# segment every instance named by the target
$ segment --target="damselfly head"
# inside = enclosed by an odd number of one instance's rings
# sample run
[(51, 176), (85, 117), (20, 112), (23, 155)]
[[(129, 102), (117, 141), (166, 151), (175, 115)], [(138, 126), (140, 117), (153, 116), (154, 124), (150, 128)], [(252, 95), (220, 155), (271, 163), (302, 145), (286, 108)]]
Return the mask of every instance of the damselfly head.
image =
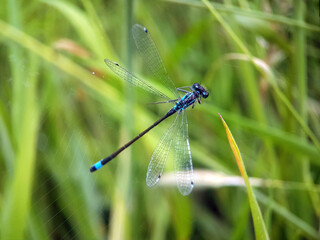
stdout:
[(200, 85), (201, 84), (195, 83), (192, 85), (192, 89), (197, 92), (202, 96), (200, 97), (207, 98), (209, 95), (210, 94), (206, 91), (207, 90)]

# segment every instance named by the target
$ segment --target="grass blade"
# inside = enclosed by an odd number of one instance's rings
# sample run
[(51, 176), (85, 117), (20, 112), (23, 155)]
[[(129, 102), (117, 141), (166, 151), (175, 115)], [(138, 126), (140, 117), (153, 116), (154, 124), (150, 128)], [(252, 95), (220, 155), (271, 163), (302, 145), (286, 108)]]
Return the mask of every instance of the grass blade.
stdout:
[(224, 126), (228, 139), (230, 146), (232, 150), (241, 174), (245, 182), (247, 188), (249, 201), (254, 225), (256, 239), (260, 240), (261, 239), (269, 239), (269, 237), (264, 223), (260, 209), (252, 189), (249, 180), (240, 152), (240, 151), (233, 137), (231, 132), (228, 127), (226, 123), (220, 114), (219, 114)]
[(14, 173), (13, 174), (13, 178), (8, 181), (8, 189), (10, 189), (5, 196), (5, 198), (2, 215), (2, 224), (1, 239), (23, 239), (25, 229), (27, 224), (28, 216), (30, 209), (31, 196), (34, 172), (36, 156), (36, 149), (40, 116), (37, 102), (36, 91), (37, 76), (33, 73), (38, 71), (38, 62), (35, 57), (35, 55), (31, 55), (29, 76), (28, 83), (29, 87), (24, 87), (25, 93), (24, 100), (24, 104), (20, 106), (20, 110), (25, 109), (22, 113), (22, 118), (23, 120), (20, 129), (21, 131), (19, 137), (16, 139), (17, 145)]

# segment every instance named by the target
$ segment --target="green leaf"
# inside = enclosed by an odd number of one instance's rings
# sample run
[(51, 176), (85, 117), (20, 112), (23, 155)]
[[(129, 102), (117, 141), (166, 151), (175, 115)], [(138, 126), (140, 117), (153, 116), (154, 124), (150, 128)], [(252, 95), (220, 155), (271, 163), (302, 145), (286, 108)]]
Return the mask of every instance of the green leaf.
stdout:
[(241, 155), (240, 151), (233, 137), (231, 132), (228, 127), (226, 123), (220, 114), (219, 114), (223, 123), (228, 139), (231, 148), (237, 163), (238, 167), (247, 187), (249, 201), (254, 225), (256, 239), (260, 240), (261, 239), (269, 239), (269, 238), (261, 212), (255, 196), (251, 187), (249, 180)]

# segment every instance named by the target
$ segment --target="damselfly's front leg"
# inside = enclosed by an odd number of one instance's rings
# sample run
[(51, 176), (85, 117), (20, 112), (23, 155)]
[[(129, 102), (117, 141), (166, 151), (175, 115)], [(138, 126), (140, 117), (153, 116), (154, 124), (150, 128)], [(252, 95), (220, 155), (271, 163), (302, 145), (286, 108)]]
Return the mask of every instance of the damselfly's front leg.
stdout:
[(200, 97), (196, 99), (198, 100), (192, 104), (192, 110), (194, 108), (196, 103), (199, 102), (197, 103), (201, 104), (201, 98)]

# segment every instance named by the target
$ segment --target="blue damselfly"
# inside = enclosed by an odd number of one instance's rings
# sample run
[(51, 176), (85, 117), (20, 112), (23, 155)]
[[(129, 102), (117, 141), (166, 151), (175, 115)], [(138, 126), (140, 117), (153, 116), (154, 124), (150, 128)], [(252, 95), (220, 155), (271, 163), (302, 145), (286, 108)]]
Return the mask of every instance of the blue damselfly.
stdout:
[[(165, 115), (149, 127), (109, 156), (95, 163), (90, 169), (91, 172), (94, 172), (113, 159), (120, 153), (156, 126), (173, 114), (177, 113), (175, 120), (162, 137), (155, 149), (150, 161), (147, 173), (146, 183), (150, 187), (155, 185), (160, 179), (163, 172), (166, 161), (172, 146), (174, 147), (174, 157), (175, 173), (177, 182), (177, 186), (182, 195), (188, 195), (192, 191), (194, 183), (193, 180), (193, 170), (191, 154), (188, 136), (188, 124), (185, 109), (190, 106), (194, 107), (197, 102), (201, 104), (201, 98), (207, 98), (209, 94), (200, 84), (196, 83), (189, 87), (176, 88), (174, 84), (168, 75), (166, 70), (163, 64), (158, 51), (147, 29), (141, 25), (135, 24), (132, 29), (134, 41), (138, 49), (154, 79), (165, 86), (173, 94), (174, 99), (169, 98), (168, 96), (145, 81), (137, 77), (118, 64), (110, 60), (105, 59), (106, 64), (116, 75), (137, 87), (141, 88), (166, 100), (160, 103), (168, 103), (172, 102), (176, 105), (168, 111)], [(179, 92), (185, 93), (181, 98)]]

